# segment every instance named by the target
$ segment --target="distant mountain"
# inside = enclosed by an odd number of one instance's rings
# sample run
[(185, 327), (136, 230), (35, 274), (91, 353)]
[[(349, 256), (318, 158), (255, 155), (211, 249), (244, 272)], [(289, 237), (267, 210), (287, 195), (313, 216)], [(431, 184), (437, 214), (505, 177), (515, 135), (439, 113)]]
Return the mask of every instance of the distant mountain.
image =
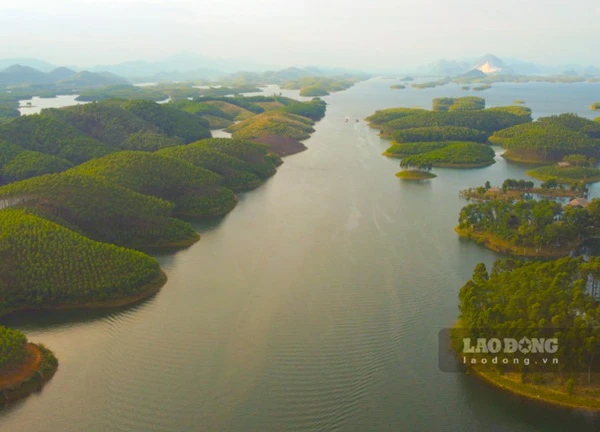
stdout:
[(58, 68), (51, 70), (53, 71), (48, 72), (47, 76), (51, 79), (51, 82), (61, 81), (69, 78), (76, 74), (77, 72), (71, 69), (64, 67), (60, 67)]
[(5, 59), (0, 59), (0, 70), (6, 69), (8, 67), (16, 64), (33, 68), (39, 71), (44, 72), (49, 72), (56, 68), (56, 66), (45, 61), (33, 58), (9, 58)]
[(492, 54), (487, 54), (476, 60), (442, 60), (417, 68), (414, 73), (438, 76), (460, 76), (466, 74), (475, 69), (487, 74), (528, 75), (556, 75), (567, 71), (572, 74), (583, 76), (600, 76), (600, 69), (592, 65), (584, 66), (571, 64), (554, 66), (542, 65), (515, 59), (502, 59)]
[(479, 69), (475, 68), (463, 74), (457, 76), (457, 78), (484, 78), (488, 75)]
[(57, 82), (57, 84), (62, 86), (85, 87), (102, 86), (120, 84), (129, 84), (129, 81), (124, 78), (118, 76), (107, 72), (96, 73), (85, 71), (81, 71), (61, 81)]
[(30, 67), (16, 64), (10, 66), (5, 69), (0, 71), (0, 87), (18, 86), (41, 85), (55, 84), (76, 87), (82, 87), (99, 86), (113, 84), (128, 84), (127, 80), (118, 76), (109, 73), (75, 72), (74, 70), (62, 67), (54, 69), (47, 73), (38, 70)]
[(38, 84), (46, 84), (52, 82), (48, 75), (40, 71), (30, 67), (17, 64), (8, 67), (0, 72), (0, 87), (6, 86)]
[[(219, 71), (222, 75), (243, 70), (252, 71), (263, 71), (274, 68), (272, 65), (266, 65), (252, 61), (221, 59), (217, 59), (204, 56), (193, 53), (181, 53), (156, 61), (148, 61), (142, 60), (130, 61), (113, 65), (101, 65), (93, 67), (89, 70), (96, 72), (105, 71), (121, 76), (129, 78), (135, 78), (152, 77), (161, 74), (172, 74), (195, 71), (202, 71), (209, 70), (213, 76)], [(198, 76), (197, 78), (205, 78), (208, 76)]]
[(499, 58), (491, 54), (485, 54), (473, 67), (473, 69), (476, 69), (486, 74), (492, 74), (497, 73), (504, 72), (508, 69), (504, 62)]

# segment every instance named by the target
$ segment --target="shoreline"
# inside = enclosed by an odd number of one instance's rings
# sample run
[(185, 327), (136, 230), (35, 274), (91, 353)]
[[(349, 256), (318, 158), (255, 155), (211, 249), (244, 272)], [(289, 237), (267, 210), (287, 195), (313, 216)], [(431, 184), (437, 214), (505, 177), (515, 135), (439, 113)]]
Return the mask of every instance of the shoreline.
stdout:
[(129, 306), (151, 297), (157, 293), (164, 286), (167, 281), (167, 276), (161, 268), (159, 277), (144, 286), (143, 290), (135, 295), (104, 301), (91, 301), (83, 303), (73, 304), (38, 306), (27, 306), (15, 308), (0, 312), (0, 318), (10, 315), (14, 313), (29, 311), (57, 311), (80, 310), (99, 310), (117, 308)]
[(35, 392), (39, 392), (44, 386), (55, 374), (58, 368), (58, 361), (52, 352), (43, 345), (28, 342), (26, 346), (28, 353), (27, 361), (23, 364), (19, 365), (18, 369), (10, 375), (0, 376), (0, 404), (6, 404), (26, 397)]
[(532, 401), (556, 407), (577, 409), (595, 412), (600, 412), (600, 399), (596, 399), (597, 405), (586, 404), (566, 401), (558, 398), (570, 398), (577, 399), (582, 397), (569, 395), (565, 393), (554, 391), (549, 388), (532, 384), (525, 384), (516, 382), (496, 374), (485, 373), (472, 366), (466, 369), (487, 384), (508, 393), (522, 397)]
[(423, 180), (432, 179), (438, 176), (430, 172), (408, 171), (400, 171), (395, 174), (396, 177), (403, 180)]
[[(540, 403), (555, 408), (557, 407), (584, 410), (592, 412), (600, 412), (600, 397), (587, 396), (583, 395), (570, 395), (565, 392), (557, 391), (553, 388), (527, 383), (521, 383), (496, 373), (485, 372), (480, 370), (475, 366), (464, 365), (465, 375), (474, 375), (476, 379), (481, 380), (484, 384), (512, 395), (521, 397), (533, 402)], [(460, 328), (460, 319), (453, 326), (454, 329)], [(458, 360), (459, 353), (452, 349)]]
[[(466, 163), (446, 163), (442, 162), (432, 163), (432, 166), (438, 168), (444, 168), (465, 169), (480, 168), (489, 166), (494, 164), (497, 162), (493, 159), (492, 161), (472, 164)], [(381, 153), (383, 156), (395, 159), (402, 159), (406, 157), (413, 156), (411, 155), (402, 155), (394, 153), (386, 152)]]
[(493, 251), (507, 255), (521, 256), (535, 258), (560, 258), (568, 255), (572, 249), (578, 246), (578, 244), (574, 244), (558, 249), (554, 248), (550, 249), (546, 247), (540, 247), (538, 252), (535, 247), (519, 246), (513, 245), (490, 234), (481, 232), (469, 231), (461, 229), (457, 225), (453, 230), (462, 238), (475, 241), (476, 244), (483, 246)]

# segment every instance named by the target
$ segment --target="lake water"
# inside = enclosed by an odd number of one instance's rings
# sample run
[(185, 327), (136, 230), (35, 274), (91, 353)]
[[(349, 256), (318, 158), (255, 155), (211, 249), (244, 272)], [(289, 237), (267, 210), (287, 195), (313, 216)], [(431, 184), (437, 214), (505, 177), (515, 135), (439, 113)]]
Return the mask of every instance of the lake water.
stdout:
[[(238, 207), (221, 220), (195, 225), (203, 238), (190, 249), (157, 257), (170, 279), (155, 297), (134, 307), (107, 313), (30, 314), (4, 321), (26, 332), (31, 340), (48, 344), (60, 359), (59, 371), (43, 391), (0, 412), (1, 432), (210, 431), (517, 431), (600, 431), (599, 415), (538, 405), (492, 388), (469, 376), (438, 371), (437, 336), (439, 329), (452, 325), (457, 316), (457, 293), (478, 262), (492, 263), (499, 255), (459, 238), (453, 231), (463, 201), (457, 196), (460, 189), (485, 183), (498, 184), (508, 177), (525, 179), (524, 168), (501, 160), (489, 167), (475, 170), (436, 169), (436, 180), (410, 184), (397, 179), (398, 161), (380, 156), (387, 146), (361, 119), (378, 109), (394, 106), (429, 106), (432, 97), (465, 94), (449, 86), (427, 90), (389, 90), (394, 81), (374, 79), (328, 97), (328, 112), (306, 144), (309, 150), (286, 158), (278, 173), (257, 190), (241, 195)], [(572, 111), (592, 118), (588, 105), (600, 97), (600, 84), (504, 84), (479, 94), (495, 106), (523, 98), (537, 115)]]
[(19, 110), (22, 115), (38, 114), (43, 108), (58, 108), (87, 103), (78, 101), (76, 99), (79, 95), (60, 95), (53, 98), (46, 98), (34, 97), (31, 99), (19, 101)]

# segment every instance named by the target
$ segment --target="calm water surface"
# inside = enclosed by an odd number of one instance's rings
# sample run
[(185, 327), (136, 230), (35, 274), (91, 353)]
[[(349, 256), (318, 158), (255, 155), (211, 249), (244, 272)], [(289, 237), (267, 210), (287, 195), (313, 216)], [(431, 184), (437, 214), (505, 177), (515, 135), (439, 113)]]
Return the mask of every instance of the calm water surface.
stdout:
[[(45, 343), (54, 350), (61, 362), (58, 373), (43, 391), (0, 412), (1, 432), (208, 431), (532, 431), (600, 431), (600, 417), (583, 412), (550, 408), (522, 400), (489, 387), (470, 376), (442, 373), (437, 369), (437, 332), (457, 319), (457, 293), (478, 262), (492, 263), (499, 255), (458, 238), (452, 230), (464, 201), (458, 198), (458, 190), (490, 181), (497, 184), (507, 177), (526, 178), (523, 167), (508, 164), (501, 158), (489, 168), (463, 171), (436, 168), (437, 179), (419, 183), (403, 183), (394, 177), (399, 162), (380, 156), (386, 145), (361, 119), (378, 109), (394, 106), (430, 106), (431, 97), (465, 94), (452, 86), (428, 90), (389, 90), (394, 81), (375, 79), (326, 98), (329, 111), (307, 143), (309, 150), (287, 158), (277, 174), (259, 189), (240, 196), (239, 206), (224, 219), (196, 226), (203, 239), (186, 251), (157, 257), (170, 279), (159, 295), (135, 307), (108, 313), (59, 313), (12, 318), (5, 323), (26, 331), (31, 340)], [(570, 111), (593, 117), (587, 106), (600, 98), (600, 84), (504, 84), (482, 93), (491, 107), (524, 98), (537, 116)]]

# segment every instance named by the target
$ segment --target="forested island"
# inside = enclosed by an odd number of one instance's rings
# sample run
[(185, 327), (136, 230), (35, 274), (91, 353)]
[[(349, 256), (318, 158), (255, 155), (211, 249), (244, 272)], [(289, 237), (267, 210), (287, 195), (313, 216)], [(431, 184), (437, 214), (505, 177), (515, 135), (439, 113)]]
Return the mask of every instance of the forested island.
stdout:
[(0, 326), (0, 404), (19, 399), (39, 390), (46, 382), (52, 378), (58, 367), (58, 362), (53, 353), (41, 344), (29, 343), (25, 335), (19, 331), (10, 329)]
[(404, 170), (428, 171), (433, 167), (464, 168), (475, 168), (487, 166), (495, 163), (495, 152), (487, 143), (489, 136), (499, 130), (531, 121), (531, 112), (528, 108), (516, 106), (485, 108), (485, 100), (477, 97), (463, 97), (461, 98), (437, 98), (432, 101), (432, 111), (416, 108), (394, 108), (377, 111), (366, 119), (371, 127), (379, 129), (381, 137), (392, 138), (391, 146), (384, 152), (384, 156), (402, 158), (400, 165)]
[(600, 199), (595, 199), (588, 203), (585, 199), (577, 199), (564, 206), (552, 200), (530, 200), (509, 201), (501, 199), (493, 199), (466, 205), (460, 212), (458, 225), (455, 230), (460, 236), (477, 241), (481, 245), (498, 252), (529, 257), (558, 257), (565, 256), (588, 240), (598, 237), (600, 224)]
[[(597, 350), (600, 343), (597, 321), (600, 316), (600, 308), (598, 304), (598, 282), (600, 275), (600, 259), (592, 258), (587, 262), (580, 258), (567, 258), (546, 262), (528, 262), (508, 259), (496, 261), (489, 272), (483, 263), (477, 265), (470, 280), (461, 289), (459, 295), (459, 321), (452, 333), (453, 346), (462, 364), (465, 356), (463, 338), (491, 337), (530, 338), (543, 338), (557, 341), (556, 352), (543, 354), (551, 364), (546, 367), (523, 362), (523, 354), (504, 354), (509, 362), (492, 364), (493, 354), (477, 354), (478, 364), (467, 362), (464, 367), (498, 387), (529, 398), (563, 406), (600, 410), (600, 394), (598, 390), (598, 361)], [(485, 365), (480, 359), (488, 360)]]
[(364, 76), (350, 76), (346, 77), (337, 78), (321, 77), (304, 77), (282, 83), (280, 88), (289, 89), (296, 89), (300, 90), (300, 96), (306, 96), (313, 97), (326, 96), (333, 92), (341, 91), (350, 88), (356, 83), (364, 79)]
[[(275, 173), (282, 161), (280, 156), (306, 149), (299, 141), (310, 137), (315, 123), (325, 115), (326, 104), (319, 99), (303, 102), (281, 97), (238, 97), (204, 96), (193, 99), (179, 99), (163, 104), (141, 99), (111, 99), (59, 109), (45, 109), (39, 114), (15, 118), (0, 126), (0, 265), (0, 316), (28, 309), (102, 308), (128, 305), (154, 295), (167, 280), (157, 261), (144, 253), (149, 250), (183, 248), (197, 242), (200, 238), (188, 220), (221, 217), (237, 205), (237, 192), (254, 189)], [(58, 364), (52, 353), (42, 346), (29, 344), (21, 333), (0, 328), (0, 393), (8, 401), (38, 388), (51, 377)], [(233, 132), (234, 138), (211, 138), (211, 123), (226, 122)]]
[(481, 186), (470, 188), (460, 191), (459, 195), (467, 200), (471, 199), (478, 200), (493, 200), (498, 199), (502, 200), (517, 201), (523, 199), (531, 199), (535, 195), (553, 198), (561, 198), (565, 197), (576, 198), (588, 192), (584, 182), (566, 184), (558, 183), (554, 178), (544, 182), (538, 187), (535, 186), (533, 181), (520, 180), (514, 179), (506, 179), (500, 187), (495, 187), (491, 185), (489, 181)]
[(497, 131), (490, 136), (490, 142), (503, 146), (507, 151), (502, 155), (506, 159), (517, 162), (538, 163), (545, 164), (562, 161), (564, 157), (573, 154), (577, 154), (596, 158), (600, 150), (600, 124), (591, 120), (583, 118), (573, 114), (562, 114), (540, 118), (534, 122), (514, 126)]

